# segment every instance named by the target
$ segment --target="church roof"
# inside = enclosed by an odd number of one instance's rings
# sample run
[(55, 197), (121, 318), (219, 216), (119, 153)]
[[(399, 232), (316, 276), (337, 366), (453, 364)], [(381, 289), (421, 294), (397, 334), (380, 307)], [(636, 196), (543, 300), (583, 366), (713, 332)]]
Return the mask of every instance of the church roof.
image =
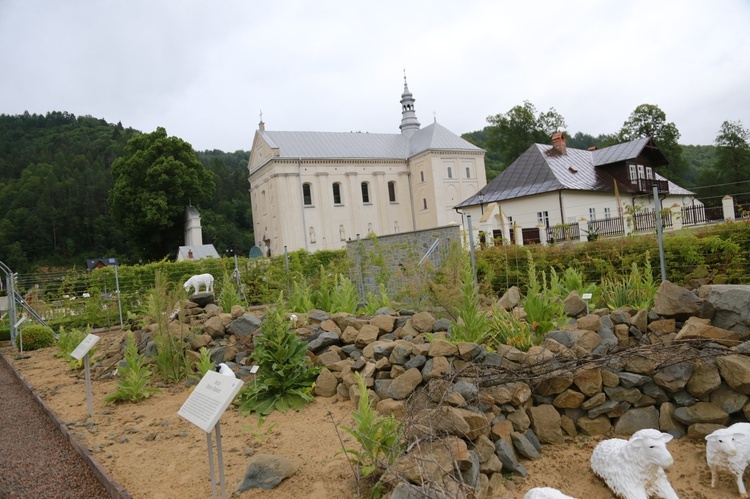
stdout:
[(257, 132), (270, 147), (278, 149), (278, 158), (329, 159), (407, 159), (428, 150), (474, 151), (479, 153), (482, 149), (461, 138), (441, 125), (434, 123), (409, 135), (398, 133), (393, 134), (350, 132), (302, 132), (261, 130)]

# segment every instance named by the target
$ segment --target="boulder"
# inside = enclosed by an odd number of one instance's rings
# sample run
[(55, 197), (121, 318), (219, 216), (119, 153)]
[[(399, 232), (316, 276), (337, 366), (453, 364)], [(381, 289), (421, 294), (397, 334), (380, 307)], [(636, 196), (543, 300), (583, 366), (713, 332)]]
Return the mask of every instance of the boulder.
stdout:
[(280, 482), (296, 473), (296, 467), (289, 459), (279, 456), (264, 454), (256, 454), (251, 457), (243, 478), (242, 482), (238, 485), (237, 492), (243, 492), (253, 488), (268, 490), (275, 488)]
[(681, 320), (685, 320), (692, 316), (697, 316), (701, 317), (704, 307), (704, 301), (690, 291), (680, 286), (674, 284), (668, 281), (662, 281), (657, 291), (653, 307), (653, 311), (660, 316)]
[(513, 286), (509, 288), (497, 302), (496, 305), (501, 308), (505, 310), (510, 310), (514, 308), (519, 304), (521, 300), (521, 295), (520, 290), (517, 286)]

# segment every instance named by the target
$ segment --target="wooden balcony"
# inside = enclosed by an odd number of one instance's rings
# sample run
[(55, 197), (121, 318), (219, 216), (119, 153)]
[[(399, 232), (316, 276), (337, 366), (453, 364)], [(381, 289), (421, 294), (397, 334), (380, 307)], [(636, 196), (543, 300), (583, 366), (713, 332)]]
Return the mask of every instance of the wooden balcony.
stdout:
[(653, 192), (654, 185), (656, 186), (659, 194), (668, 194), (669, 192), (668, 181), (664, 180), (650, 179), (638, 179), (638, 192), (649, 193)]

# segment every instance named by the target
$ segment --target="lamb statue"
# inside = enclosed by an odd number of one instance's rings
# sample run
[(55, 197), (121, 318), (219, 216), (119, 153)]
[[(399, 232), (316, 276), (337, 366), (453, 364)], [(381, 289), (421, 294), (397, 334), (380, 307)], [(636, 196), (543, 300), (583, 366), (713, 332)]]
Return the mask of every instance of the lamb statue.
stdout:
[(677, 499), (678, 497), (668, 480), (663, 468), (673, 465), (673, 459), (665, 445), (673, 439), (672, 435), (653, 429), (643, 429), (634, 433), (628, 441), (614, 438), (602, 441), (595, 448), (590, 459), (591, 467), (595, 474), (602, 478), (617, 497), (625, 499), (646, 499), (653, 496), (665, 499)]
[(214, 279), (211, 274), (206, 273), (206, 274), (195, 275), (190, 278), (185, 282), (183, 286), (187, 293), (191, 287), (194, 289), (194, 293), (199, 293), (201, 286), (205, 286), (207, 292), (213, 292)]
[(711, 488), (716, 487), (719, 471), (732, 473), (736, 481), (740, 497), (745, 498), (749, 497), (743, 482), (743, 475), (750, 459), (750, 423), (740, 422), (726, 428), (717, 430), (705, 437), (706, 442), (706, 457), (711, 473)]

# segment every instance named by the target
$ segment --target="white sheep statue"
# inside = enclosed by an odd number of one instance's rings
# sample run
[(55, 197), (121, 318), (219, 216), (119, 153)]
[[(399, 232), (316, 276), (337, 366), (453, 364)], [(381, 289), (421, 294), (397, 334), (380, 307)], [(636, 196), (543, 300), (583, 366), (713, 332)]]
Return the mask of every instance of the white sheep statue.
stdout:
[(672, 435), (653, 429), (643, 429), (634, 433), (629, 440), (619, 439), (610, 439), (600, 442), (595, 448), (590, 459), (591, 467), (595, 474), (602, 478), (615, 495), (624, 499), (647, 499), (652, 496), (667, 499), (677, 499), (678, 497), (668, 480), (663, 468), (671, 466), (674, 461), (665, 444), (672, 440)]
[(719, 471), (729, 472), (735, 476), (738, 489), (741, 498), (747, 498), (748, 496), (743, 480), (744, 472), (750, 460), (750, 423), (737, 423), (729, 427), (717, 430), (706, 436), (706, 459), (711, 472), (711, 487), (715, 488)]
[(537, 487), (529, 490), (523, 497), (523, 499), (576, 499), (563, 493), (556, 489), (549, 487)]
[(199, 293), (201, 286), (205, 286), (207, 292), (213, 292), (214, 281), (214, 277), (210, 274), (206, 273), (193, 276), (186, 281), (183, 286), (187, 293), (191, 287), (194, 288), (194, 293)]

